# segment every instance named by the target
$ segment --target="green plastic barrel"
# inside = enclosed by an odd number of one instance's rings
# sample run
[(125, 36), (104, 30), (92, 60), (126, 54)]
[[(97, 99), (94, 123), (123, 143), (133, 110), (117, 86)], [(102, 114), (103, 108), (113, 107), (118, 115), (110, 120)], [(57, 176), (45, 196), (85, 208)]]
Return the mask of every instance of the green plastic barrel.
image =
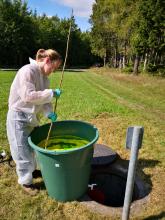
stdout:
[(36, 154), (37, 161), (41, 170), (42, 176), (49, 196), (57, 200), (62, 201), (70, 201), (75, 200), (81, 197), (86, 191), (88, 187), (88, 183), (90, 175), (91, 167), (91, 162), (93, 155), (93, 146), (99, 137), (97, 128), (90, 124), (85, 122), (73, 120), (68, 120), (66, 121), (58, 121), (53, 124), (51, 131), (50, 137), (53, 137), (57, 135), (68, 135), (77, 136), (85, 139), (89, 141), (88, 144), (78, 148), (66, 150), (60, 150), (53, 151), (42, 148), (36, 145), (43, 140), (47, 138), (48, 131), (51, 125), (49, 124), (44, 125), (33, 130), (28, 139), (29, 144), (34, 150)]

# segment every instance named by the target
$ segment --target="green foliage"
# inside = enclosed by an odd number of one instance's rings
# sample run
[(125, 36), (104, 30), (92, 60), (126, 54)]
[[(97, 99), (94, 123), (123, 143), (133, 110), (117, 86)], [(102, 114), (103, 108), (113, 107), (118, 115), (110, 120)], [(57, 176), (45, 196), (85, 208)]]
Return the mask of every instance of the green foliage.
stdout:
[[(124, 55), (126, 62), (130, 59), (131, 57), (134, 61), (132, 68), (137, 72), (141, 62), (147, 53), (148, 56), (146, 64), (149, 63), (155, 64), (157, 65), (162, 64), (165, 58), (165, 31), (164, 27), (165, 15), (164, 13), (165, 9), (165, 5), (163, 1), (159, 0), (158, 1), (152, 0), (126, 0), (96, 0), (93, 9), (93, 13), (91, 17), (92, 30), (91, 33), (92, 37), (91, 42), (92, 48), (92, 52), (96, 54), (102, 58), (106, 55), (107, 62), (113, 61), (115, 67), (119, 67), (119, 61)], [(139, 57), (140, 62), (137, 62), (137, 57)], [(122, 66), (126, 66), (126, 63)]]
[(150, 63), (147, 68), (147, 71), (155, 75), (159, 75), (163, 77), (165, 76), (165, 66), (163, 65), (157, 65)]
[(132, 66), (126, 66), (123, 70), (123, 72), (128, 73), (129, 73), (129, 74), (133, 72), (133, 70)]
[(27, 9), (27, 4), (22, 2), (21, 0), (7, 1), (3, 0), (5, 1), (1, 1), (0, 8), (0, 40), (1, 58), (0, 63), (6, 65), (12, 65), (16, 63), (19, 64), (23, 62), (23, 55), (26, 51), (27, 55), (30, 51), (31, 45), (35, 42), (34, 38), (35, 34), (33, 30), (33, 26), (31, 18), (31, 14)]
[(148, 66), (147, 71), (150, 72), (156, 72), (158, 68), (155, 64), (151, 64), (151, 62)]
[(139, 70), (146, 71), (152, 71), (152, 67), (147, 65), (163, 65), (165, 58), (165, 31), (164, 27), (165, 15), (165, 4), (160, 0), (104, 0), (98, 0), (94, 2), (92, 14), (90, 20), (92, 27), (91, 32), (81, 32), (75, 21), (74, 16), (72, 19), (61, 19), (57, 16), (48, 17), (44, 14), (40, 16), (37, 15), (37, 11), (28, 10), (26, 1), (16, 0), (0, 0), (0, 49), (1, 53), (0, 64), (3, 67), (9, 67), (20, 66), (28, 62), (28, 56), (34, 56), (39, 48), (53, 48), (60, 52), (63, 58), (65, 57), (66, 45), (70, 22), (72, 22), (72, 27), (68, 58), (67, 62), (67, 66), (89, 66), (99, 61), (109, 63), (111, 67), (126, 68), (126, 71), (129, 71), (127, 67), (131, 58), (134, 73), (138, 73)]
[(0, 49), (1, 53), (0, 64), (3, 67), (9, 67), (20, 66), (27, 63), (29, 56), (34, 57), (36, 53), (39, 48), (52, 48), (57, 50), (61, 54), (63, 58), (65, 57), (66, 45), (70, 22), (72, 22), (72, 27), (70, 43), (69, 48), (69, 53), (67, 63), (68, 66), (79, 66), (77, 65), (87, 66), (91, 65), (94, 61), (95, 57), (91, 53), (91, 49), (89, 43), (89, 34), (84, 32), (83, 34), (75, 23), (74, 16), (71, 21), (71, 19), (61, 19), (56, 16), (48, 17), (44, 14), (40, 16), (37, 15), (37, 11), (33, 12), (27, 8), (27, 4), (26, 1), (16, 0), (0, 0)]

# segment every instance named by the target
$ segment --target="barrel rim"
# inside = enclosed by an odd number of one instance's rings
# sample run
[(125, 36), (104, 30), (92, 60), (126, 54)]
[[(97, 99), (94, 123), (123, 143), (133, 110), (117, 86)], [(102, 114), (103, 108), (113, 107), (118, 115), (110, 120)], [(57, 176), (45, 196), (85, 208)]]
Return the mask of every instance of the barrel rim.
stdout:
[[(72, 149), (64, 150), (58, 150), (54, 151), (46, 149), (44, 149), (40, 147), (39, 147), (32, 142), (31, 137), (29, 134), (28, 141), (29, 145), (35, 150), (40, 151), (38, 152), (54, 155), (67, 154), (72, 153), (76, 151), (78, 151), (83, 150), (83, 149), (93, 145), (97, 141), (99, 137), (99, 133), (97, 128), (93, 125), (90, 123), (79, 120), (63, 120), (61, 121), (57, 121), (52, 124), (58, 123), (65, 122), (63, 123), (67, 122), (65, 123), (72, 122), (78, 122), (89, 125), (91, 127), (94, 129), (95, 129), (96, 133), (95, 137), (92, 141), (87, 144), (82, 146), (82, 147)], [(50, 125), (50, 123), (46, 124), (45, 124), (39, 127)]]

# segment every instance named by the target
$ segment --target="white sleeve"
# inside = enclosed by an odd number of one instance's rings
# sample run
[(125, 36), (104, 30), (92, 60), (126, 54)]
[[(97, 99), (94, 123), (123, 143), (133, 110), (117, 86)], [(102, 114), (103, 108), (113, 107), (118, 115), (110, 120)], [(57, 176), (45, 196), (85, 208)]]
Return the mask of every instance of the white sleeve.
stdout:
[(32, 103), (36, 105), (40, 105), (48, 103), (50, 103), (53, 97), (53, 93), (52, 89), (46, 89), (42, 91), (36, 91), (35, 83), (36, 79), (35, 80), (34, 72), (29, 68), (27, 68), (23, 70), (25, 71), (20, 72), (19, 79), (20, 88), (18, 88), (20, 97), (21, 97), (22, 101), (28, 103)]
[(44, 116), (45, 115), (46, 118), (50, 112), (53, 112), (53, 108), (52, 103), (47, 103), (49, 104), (44, 104), (42, 109), (43, 111)]

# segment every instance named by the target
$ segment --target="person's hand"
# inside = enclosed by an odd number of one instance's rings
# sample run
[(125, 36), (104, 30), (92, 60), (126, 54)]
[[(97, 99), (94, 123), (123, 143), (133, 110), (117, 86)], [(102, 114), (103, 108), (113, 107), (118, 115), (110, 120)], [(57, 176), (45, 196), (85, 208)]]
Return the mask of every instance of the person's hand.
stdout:
[(47, 117), (53, 122), (55, 122), (57, 119), (57, 114), (52, 112), (50, 112)]
[(60, 96), (62, 92), (58, 87), (57, 89), (53, 90), (53, 96), (58, 99)]

